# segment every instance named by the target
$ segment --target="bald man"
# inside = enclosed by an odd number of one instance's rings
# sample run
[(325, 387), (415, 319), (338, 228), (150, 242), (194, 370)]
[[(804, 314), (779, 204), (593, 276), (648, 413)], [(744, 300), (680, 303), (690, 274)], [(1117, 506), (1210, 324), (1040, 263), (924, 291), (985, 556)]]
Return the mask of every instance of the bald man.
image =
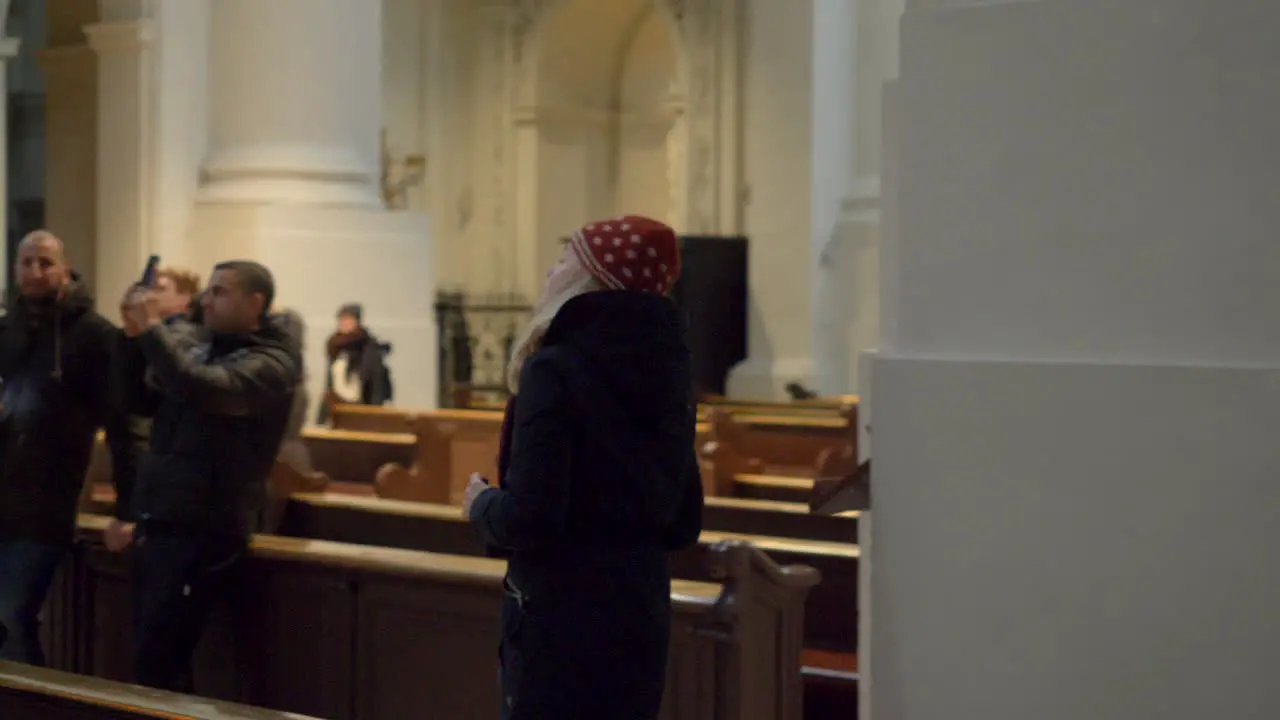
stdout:
[[(0, 659), (43, 665), (46, 660), (38, 638), (38, 615), (55, 571), (71, 544), (78, 501), (97, 430), (105, 426), (113, 449), (127, 445), (127, 423), (117, 394), (113, 366), (122, 335), (116, 327), (93, 310), (93, 300), (67, 265), (61, 240), (45, 230), (24, 237), (18, 249), (16, 273), (19, 291), (0, 323), (0, 623), (8, 629), (8, 640), (0, 650)], [(114, 471), (126, 496), (132, 469)], [(113, 458), (117, 467), (127, 459)]]

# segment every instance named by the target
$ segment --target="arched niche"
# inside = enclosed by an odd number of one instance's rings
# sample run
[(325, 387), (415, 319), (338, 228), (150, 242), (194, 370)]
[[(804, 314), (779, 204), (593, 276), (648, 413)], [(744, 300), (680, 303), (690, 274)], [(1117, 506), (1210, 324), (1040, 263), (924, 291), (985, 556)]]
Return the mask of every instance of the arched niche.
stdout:
[(685, 67), (681, 26), (666, 0), (553, 0), (526, 8), (528, 25), (517, 38), (516, 110), (516, 192), (518, 241), (540, 272), (551, 265), (562, 249), (557, 239), (585, 221), (628, 213), (647, 214), (680, 228), (684, 225), (682, 196), (686, 178)]

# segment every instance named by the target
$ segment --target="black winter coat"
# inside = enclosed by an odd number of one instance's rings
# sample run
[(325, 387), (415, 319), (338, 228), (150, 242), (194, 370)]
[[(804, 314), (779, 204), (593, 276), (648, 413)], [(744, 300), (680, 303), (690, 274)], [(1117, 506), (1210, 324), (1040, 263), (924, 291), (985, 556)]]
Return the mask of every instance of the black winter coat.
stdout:
[(301, 376), (302, 362), (295, 343), (269, 319), (259, 332), (242, 336), (215, 336), (209, 339), (173, 326), (154, 327), (125, 345), (124, 382), (131, 412), (152, 418), (150, 450), (139, 461), (132, 507), (138, 522), (244, 539), (257, 529), (265, 503), (265, 484), (284, 436)]
[[(382, 406), (391, 401), (393, 392), (386, 360), (392, 349), (391, 344), (382, 342), (362, 327), (354, 338), (348, 338), (336, 333), (329, 338), (326, 350), (327, 363), (325, 372), (327, 393), (334, 389), (335, 362), (341, 354), (347, 354), (348, 372), (357, 373), (361, 386), (360, 405)], [(324, 424), (329, 422), (331, 409), (328, 402), (322, 402), (318, 412), (317, 423)]]
[(121, 339), (120, 331), (92, 309), (93, 300), (76, 278), (59, 301), (43, 308), (22, 297), (11, 303), (0, 321), (0, 540), (25, 539), (56, 545), (71, 544), (78, 501), (99, 427), (106, 427), (113, 458), (113, 477), (124, 478), (117, 491), (127, 499), (135, 449), (129, 441), (129, 427), (111, 371)]
[(503, 697), (509, 718), (644, 720), (657, 717), (663, 692), (670, 631), (670, 578), (668, 553), (694, 544), (700, 534), (703, 496), (694, 449), (696, 410), (691, 394), (691, 362), (677, 308), (668, 299), (637, 293), (606, 290), (574, 298), (559, 311), (539, 348), (523, 366), (502, 486), (482, 493), (471, 510), (471, 520), (485, 541), (509, 552), (507, 587), (502, 610)]

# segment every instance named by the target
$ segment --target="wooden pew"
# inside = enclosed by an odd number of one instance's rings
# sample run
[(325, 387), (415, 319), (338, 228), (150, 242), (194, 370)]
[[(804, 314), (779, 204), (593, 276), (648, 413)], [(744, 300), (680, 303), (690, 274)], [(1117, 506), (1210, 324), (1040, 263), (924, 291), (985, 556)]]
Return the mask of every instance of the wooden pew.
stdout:
[[(847, 416), (849, 407), (856, 407), (859, 401), (857, 396), (842, 396), (838, 398), (785, 403), (776, 402), (724, 399), (709, 403), (701, 403), (698, 407), (698, 421), (705, 421), (708, 413), (716, 408), (736, 415), (774, 417), (783, 416), (802, 418), (841, 418)], [(377, 432), (409, 432), (415, 417), (435, 411), (406, 409), (389, 406), (369, 406), (338, 403), (331, 408), (331, 424), (333, 428)], [(502, 413), (505, 407), (491, 404), (457, 408), (478, 412)], [(439, 410), (447, 413), (453, 410)]]
[(784, 402), (722, 398), (704, 398), (698, 407), (700, 420), (705, 420), (706, 414), (715, 409), (723, 410), (738, 415), (786, 416), (801, 417), (837, 417), (845, 413), (848, 407), (858, 405), (860, 401), (857, 395), (844, 395), (830, 398), (817, 398), (808, 400)]
[[(761, 460), (760, 473), (814, 477), (816, 464), (823, 452), (838, 444), (857, 440), (857, 404), (845, 405), (836, 412), (824, 410), (818, 415), (792, 414), (747, 414), (719, 408), (699, 411), (706, 424), (699, 422), (699, 444), (712, 440), (732, 445), (743, 455)], [(419, 412), (387, 407), (336, 405), (333, 411), (334, 428), (365, 432), (402, 433), (409, 432), (422, 437), (424, 423), (430, 425), (429, 417), (442, 423), (463, 423), (467, 425), (486, 425), (497, 429), (501, 428), (501, 413), (481, 410), (444, 410)]]
[[(257, 536), (235, 600), (214, 619), (198, 653), (195, 678), (202, 694), (338, 720), (395, 720), (430, 716), (453, 720), (490, 719), (498, 713), (496, 645), (504, 561), (271, 536)], [(800, 720), (802, 707), (800, 661), (804, 598), (820, 577), (811, 567), (780, 567), (759, 551), (742, 544), (728, 543), (709, 550), (710, 574), (719, 583), (673, 582), (672, 643), (662, 720)], [(52, 664), (65, 670), (117, 679), (128, 666), (130, 619), (128, 556), (109, 553), (100, 544), (105, 517), (80, 516), (81, 546), (58, 576), (47, 608)]]
[(313, 717), (273, 711), (237, 704), (154, 690), (87, 676), (7, 662), (0, 662), (0, 717), (18, 720), (114, 720), (163, 718), (167, 720), (318, 720)]
[(711, 427), (711, 436), (717, 442), (731, 446), (744, 456), (759, 460), (761, 474), (813, 477), (820, 458), (832, 447), (857, 441), (857, 405), (850, 405), (842, 409), (839, 415), (826, 417), (802, 417), (782, 415), (741, 415), (717, 408), (709, 412), (706, 419)]
[[(299, 494), (292, 497), (279, 528), (280, 535), (479, 557), (484, 555), (485, 547), (457, 506), (412, 502), (401, 502), (351, 496)], [(673, 555), (673, 576), (691, 580), (706, 580), (707, 552), (722, 542), (747, 542), (767, 553), (776, 562), (811, 566), (822, 572), (822, 582), (810, 592), (805, 609), (805, 648), (855, 654), (857, 645), (857, 546), (851, 543), (805, 540), (709, 530), (705, 530), (696, 548)]]
[(704, 529), (799, 539), (851, 543), (857, 543), (858, 511), (824, 515), (811, 514), (807, 505), (801, 503), (728, 497), (708, 497), (705, 501), (703, 523)]
[[(823, 720), (846, 717), (857, 702), (857, 547), (849, 543), (799, 542), (785, 538), (706, 531), (698, 546), (673, 558), (673, 576), (704, 580), (700, 566), (708, 549), (723, 541), (739, 540), (753, 543), (778, 562), (797, 563), (817, 567), (824, 577), (810, 593), (805, 604), (805, 651), (802, 668), (807, 719)], [(294, 536), (477, 556), (483, 553), (484, 547), (457, 507), (336, 495), (295, 495), (287, 510), (281, 533)], [(830, 517), (837, 522), (850, 522), (851, 517)], [(709, 507), (714, 507), (719, 499), (709, 498)]]
[(309, 428), (303, 431), (302, 439), (310, 451), (312, 467), (339, 482), (371, 484), (380, 468), (390, 463), (412, 464), (418, 456), (418, 438), (411, 432), (374, 432), (343, 429)]
[[(735, 497), (796, 503), (807, 503), (813, 487), (813, 477), (798, 477), (791, 475), (770, 475), (764, 473), (764, 464), (758, 459), (744, 456), (740, 449), (741, 437), (730, 432), (728, 442), (723, 441), (719, 435), (713, 440), (702, 445), (699, 450), (699, 462), (703, 480), (704, 494), (708, 497)], [(822, 458), (830, 457), (830, 453), (824, 453)]]
[(450, 410), (422, 414), (415, 417), (412, 426), (416, 439), (416, 456), (411, 464), (390, 463), (377, 470), (375, 484), (377, 495), (404, 500), (460, 504), (470, 473), (477, 472), (490, 479), (496, 479), (502, 419), (502, 414), (478, 411)]
[[(805, 504), (800, 503), (725, 497), (707, 497), (702, 521), (705, 529), (726, 532), (856, 544), (859, 513), (855, 511), (830, 514), (813, 514)], [(322, 476), (298, 474), (287, 466), (276, 466), (269, 489), (272, 502), (281, 504), (280, 518), (291, 500), (296, 505), (311, 505), (319, 508), (361, 506), (367, 504), (362, 498), (372, 498), (371, 493), (332, 492)], [(109, 485), (98, 485), (87, 495), (80, 512), (109, 515), (114, 513), (115, 493)], [(415, 501), (400, 501), (380, 498), (378, 504), (382, 512), (394, 515), (400, 507), (412, 509), (419, 504)], [(294, 513), (306, 511), (295, 508)], [(278, 521), (269, 527), (278, 527)]]
[(414, 432), (413, 421), (419, 413), (398, 408), (385, 406), (372, 406), (345, 404), (334, 404), (331, 409), (331, 426), (335, 429), (376, 432), (410, 433)]

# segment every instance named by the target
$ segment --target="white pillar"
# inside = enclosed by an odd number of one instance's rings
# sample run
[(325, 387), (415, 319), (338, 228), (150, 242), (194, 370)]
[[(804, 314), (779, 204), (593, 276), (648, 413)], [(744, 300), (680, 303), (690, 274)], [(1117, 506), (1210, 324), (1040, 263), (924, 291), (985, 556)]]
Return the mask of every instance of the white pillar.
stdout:
[[(97, 205), (96, 201), (98, 116), (97, 73), (95, 52), (84, 43), (53, 46), (41, 52), (40, 63), (46, 80), (45, 149), (45, 226), (63, 239), (69, 264), (91, 283), (96, 285)], [(116, 298), (109, 298), (98, 306), (108, 310)]]
[[(0, 116), (0, 227), (3, 231), (6, 249), (4, 267), (0, 272), (0, 298), (4, 297), (7, 290), (7, 281), (9, 273), (8, 243), (9, 221), (8, 215), (9, 201), (8, 177), (9, 155), (7, 112), (2, 112)], [(17, 56), (20, 45), (20, 39), (15, 37), (3, 37), (8, 3), (0, 3), (0, 30), (0, 98), (8, 98), (7, 72), (6, 67), (8, 62)]]
[(813, 283), (812, 288), (812, 320), (813, 386), (821, 394), (836, 395), (848, 392), (847, 380), (850, 361), (848, 333), (848, 305), (840, 302), (844, 281), (836, 271), (843, 248), (839, 236), (842, 203), (852, 190), (855, 158), (854, 138), (849, 128), (856, 126), (857, 22), (857, 8), (863, 3), (850, 0), (813, 0), (813, 86), (811, 190)]
[(98, 77), (97, 210), (94, 287), (100, 305), (108, 314), (129, 285), (137, 280), (154, 245), (151, 229), (152, 209), (153, 112), (154, 28), (151, 18), (96, 23), (85, 27), (89, 45), (98, 55)]
[(300, 312), (308, 326), (307, 358), (312, 402), (320, 400), (324, 384), (324, 339), (332, 329), (337, 308), (345, 302), (362, 302), (370, 330), (394, 346), (389, 362), (393, 372), (397, 406), (428, 409), (436, 404), (435, 257), (424, 213), (385, 211), (380, 196), (381, 59), (382, 3), (365, 0), (217, 0), (211, 4), (211, 114), (209, 152), (191, 220), (188, 243), (191, 260), (200, 269), (231, 258), (253, 258), (273, 269), (280, 304)]
[(381, 110), (381, 3), (366, 0), (218, 0), (211, 5), (212, 113), (210, 151), (204, 167), (206, 182), (201, 192), (204, 201), (281, 202), (381, 207), (379, 181)]
[(1280, 717), (1274, 674), (1280, 662), (1280, 566), (1269, 550), (1280, 544), (1280, 323), (1280, 205), (1274, 202), (1280, 141), (1280, 6), (1272, 0), (1050, 0), (963, 4), (920, 1), (903, 15), (902, 72), (890, 98), (896, 125), (886, 176), (885, 333), (873, 370), (875, 480), (872, 681), (868, 683), (876, 717), (897, 720), (1104, 720)]
[(205, 161), (209, 133), (210, 17), (211, 5), (218, 4), (209, 0), (179, 0), (153, 3), (153, 20), (156, 30), (154, 84), (152, 158), (153, 211), (151, 221), (153, 244), (151, 251), (160, 255), (165, 266), (190, 267), (191, 259), (186, 236), (199, 184), (201, 164)]

